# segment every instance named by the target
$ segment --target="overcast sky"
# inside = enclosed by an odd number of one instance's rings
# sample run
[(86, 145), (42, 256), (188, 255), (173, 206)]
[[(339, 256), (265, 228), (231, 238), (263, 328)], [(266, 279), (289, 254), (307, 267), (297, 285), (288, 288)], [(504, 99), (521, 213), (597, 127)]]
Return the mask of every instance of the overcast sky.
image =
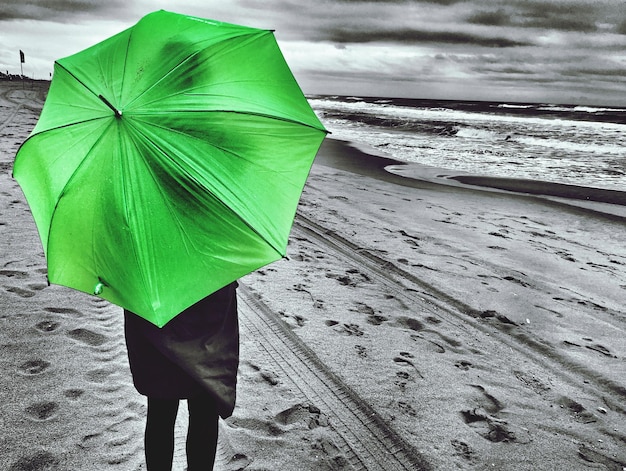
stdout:
[(431, 98), (545, 102), (585, 104), (626, 105), (626, 0), (388, 0), (370, 1), (348, 0), (151, 0), (2, 0), (0, 7), (0, 72), (20, 73), (19, 49), (25, 52), (24, 74), (36, 78), (49, 78), (55, 59), (70, 55), (134, 24), (145, 14), (160, 8), (181, 13), (262, 28), (274, 29), (281, 49), (305, 93)]

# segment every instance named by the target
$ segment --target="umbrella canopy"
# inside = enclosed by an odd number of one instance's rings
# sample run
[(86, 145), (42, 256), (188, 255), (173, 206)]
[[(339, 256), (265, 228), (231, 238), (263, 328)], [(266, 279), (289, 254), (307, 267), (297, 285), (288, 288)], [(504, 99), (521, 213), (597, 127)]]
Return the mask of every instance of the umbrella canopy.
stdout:
[(234, 280), (283, 256), (298, 202), (314, 157), (327, 133), (301, 91), (279, 49), (272, 32), (162, 11), (147, 15), (134, 26), (90, 48), (55, 62), (54, 77), (37, 126), (17, 152), (13, 173), (27, 199), (39, 231), (47, 261), (49, 282), (100, 295), (161, 327), (187, 307)]

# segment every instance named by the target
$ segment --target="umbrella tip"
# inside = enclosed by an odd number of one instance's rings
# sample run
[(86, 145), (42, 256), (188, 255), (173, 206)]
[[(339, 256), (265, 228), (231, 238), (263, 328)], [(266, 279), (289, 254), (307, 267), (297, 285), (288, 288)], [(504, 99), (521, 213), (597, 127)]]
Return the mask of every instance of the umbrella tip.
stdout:
[(95, 294), (93, 295), (99, 295), (102, 293), (104, 286), (105, 285), (101, 282), (100, 282), (95, 285), (93, 293)]
[(97, 96), (114, 112), (114, 113), (117, 118), (120, 118), (122, 115), (122, 111), (117, 109), (112, 105), (110, 101), (101, 94)]

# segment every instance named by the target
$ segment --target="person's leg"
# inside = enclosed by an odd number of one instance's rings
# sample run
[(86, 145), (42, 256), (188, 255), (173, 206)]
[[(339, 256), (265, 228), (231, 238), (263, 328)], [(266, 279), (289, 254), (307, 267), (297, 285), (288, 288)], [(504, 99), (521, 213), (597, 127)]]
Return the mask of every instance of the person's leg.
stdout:
[(189, 425), (186, 445), (187, 459), (188, 466), (187, 471), (205, 471), (212, 470), (214, 464), (216, 452), (218, 433), (218, 421), (219, 417), (215, 407), (214, 401), (207, 395), (188, 399), (189, 417)]
[(178, 399), (162, 399), (148, 398), (148, 408), (145, 433), (145, 452), (147, 471), (171, 471), (174, 451), (174, 429), (179, 403)]

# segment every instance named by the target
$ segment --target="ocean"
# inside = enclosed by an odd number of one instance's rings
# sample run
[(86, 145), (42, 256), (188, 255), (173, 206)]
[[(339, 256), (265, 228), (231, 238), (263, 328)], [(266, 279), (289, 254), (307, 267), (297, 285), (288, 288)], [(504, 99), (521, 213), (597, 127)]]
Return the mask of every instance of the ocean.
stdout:
[(365, 144), (397, 160), (477, 175), (528, 179), (596, 188), (626, 191), (626, 108), (527, 103), (483, 102), (314, 95), (308, 97), (311, 105), (334, 138)]

